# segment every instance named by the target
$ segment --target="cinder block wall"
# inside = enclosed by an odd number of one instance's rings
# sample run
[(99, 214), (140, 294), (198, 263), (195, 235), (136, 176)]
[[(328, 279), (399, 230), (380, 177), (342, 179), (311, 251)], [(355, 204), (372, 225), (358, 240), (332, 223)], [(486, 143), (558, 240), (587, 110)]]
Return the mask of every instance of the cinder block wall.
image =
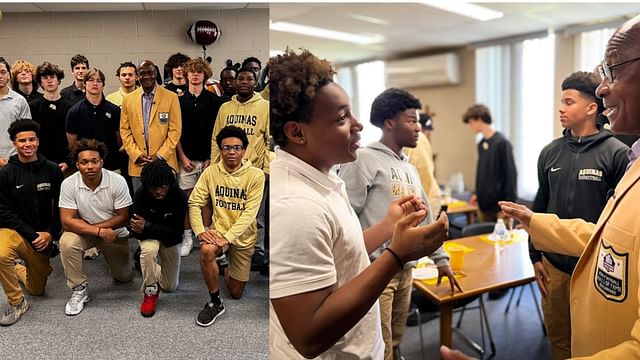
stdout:
[(61, 87), (69, 86), (73, 80), (70, 69), (70, 57), (79, 53), (88, 57), (91, 66), (101, 69), (106, 75), (105, 95), (114, 91), (120, 86), (115, 76), (116, 69), (122, 61), (131, 61), (137, 64), (142, 60), (150, 59), (162, 69), (168, 57), (175, 52), (181, 52), (192, 57), (203, 56), (202, 47), (189, 39), (186, 33), (189, 26), (199, 20), (213, 21), (221, 30), (222, 34), (215, 43), (207, 47), (207, 55), (212, 57), (212, 70), (216, 79), (228, 58), (238, 62), (249, 56), (254, 56), (266, 63), (269, 53), (269, 10), (248, 8), (232, 10), (92, 12), (3, 13), (0, 25), (0, 53), (10, 64), (19, 59), (25, 59), (37, 65), (47, 60), (60, 66), (66, 73)]

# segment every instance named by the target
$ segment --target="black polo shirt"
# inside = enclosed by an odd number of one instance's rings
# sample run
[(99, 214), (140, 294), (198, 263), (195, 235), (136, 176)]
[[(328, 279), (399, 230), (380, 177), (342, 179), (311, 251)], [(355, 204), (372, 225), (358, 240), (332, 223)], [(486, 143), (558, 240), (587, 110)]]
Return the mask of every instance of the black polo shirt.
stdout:
[(197, 98), (187, 90), (184, 95), (179, 98), (180, 104), (182, 121), (181, 144), (183, 150), (186, 156), (191, 160), (205, 161), (210, 158), (212, 142), (212, 134), (217, 114), (222, 104), (231, 99), (227, 96), (223, 96), (219, 97), (203, 88), (202, 93)]
[(187, 93), (188, 89), (188, 85), (186, 84), (180, 85), (176, 85), (170, 82), (166, 85), (165, 86), (166, 89), (171, 91), (181, 96)]
[(15, 91), (26, 99), (28, 103), (43, 97), (43, 94), (37, 91), (38, 87), (38, 84), (34, 82), (33, 85), (32, 92), (28, 95), (24, 93), (18, 88), (14, 89)]
[(119, 169), (118, 156), (119, 158), (119, 148), (117, 144), (117, 134), (119, 131), (121, 109), (118, 106), (104, 99), (104, 95), (101, 103), (96, 106), (90, 103), (86, 98), (72, 106), (67, 115), (66, 126), (66, 132), (72, 134), (77, 134), (77, 141), (86, 138), (95, 139), (106, 144), (109, 153), (104, 160), (104, 166), (106, 169), (113, 170)]
[(68, 142), (66, 136), (66, 118), (70, 107), (62, 97), (54, 101), (42, 97), (29, 103), (32, 119), (40, 124), (39, 140), (40, 142), (38, 152), (44, 155), (49, 160), (59, 164), (63, 162), (70, 163), (68, 147)]
[(71, 85), (61, 90), (61, 95), (70, 106), (74, 105), (81, 100), (85, 99), (85, 93), (82, 89), (76, 88), (75, 81)]

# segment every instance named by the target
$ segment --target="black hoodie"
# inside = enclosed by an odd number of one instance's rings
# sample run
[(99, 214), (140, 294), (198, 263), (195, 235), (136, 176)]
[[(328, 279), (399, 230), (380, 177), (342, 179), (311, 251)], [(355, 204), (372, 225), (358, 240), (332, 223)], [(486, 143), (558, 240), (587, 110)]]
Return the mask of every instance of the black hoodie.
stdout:
[[(541, 151), (538, 161), (538, 174), (539, 188), (534, 201), (532, 210), (536, 212), (553, 213), (560, 218), (580, 218), (595, 224), (606, 203), (609, 191), (615, 187), (624, 174), (629, 160), (626, 155), (628, 148), (625, 144), (615, 138), (609, 130), (602, 129), (596, 134), (584, 137), (572, 137), (569, 129), (565, 129), (562, 137), (554, 140)], [(568, 274), (572, 273), (578, 258), (551, 253), (543, 253), (536, 250), (530, 241), (530, 257), (533, 262), (541, 261), (542, 254), (558, 269)]]
[(47, 160), (44, 156), (38, 154), (38, 159), (30, 163), (21, 163), (18, 159), (18, 155), (13, 155), (9, 160), (9, 164), (0, 170), (0, 227), (13, 229), (31, 244), (38, 236), (37, 232), (49, 232), (55, 240), (59, 237), (61, 228), (58, 205), (61, 183), (63, 179), (63, 175), (57, 164)]

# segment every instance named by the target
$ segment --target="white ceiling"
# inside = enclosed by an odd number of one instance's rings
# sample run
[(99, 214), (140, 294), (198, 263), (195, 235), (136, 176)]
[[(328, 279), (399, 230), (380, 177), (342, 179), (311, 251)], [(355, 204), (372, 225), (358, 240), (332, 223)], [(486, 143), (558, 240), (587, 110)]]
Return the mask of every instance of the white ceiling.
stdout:
[(165, 3), (133, 2), (105, 3), (34, 3), (22, 2), (20, 3), (6, 3), (0, 4), (0, 10), (5, 13), (16, 12), (88, 12), (107, 11), (111, 12), (116, 11), (139, 11), (150, 10), (161, 11), (184, 10), (202, 10), (221, 9), (225, 10), (247, 8), (269, 8), (269, 3), (250, 3), (246, 2), (228, 3)]
[(484, 22), (414, 3), (342, 3), (321, 4), (317, 3), (295, 4), (278, 3), (269, 5), (271, 22), (281, 21), (363, 35), (382, 35), (385, 39), (378, 44), (364, 45), (276, 31), (270, 32), (270, 50), (284, 50), (287, 46), (294, 49), (302, 47), (309, 49), (318, 55), (338, 63), (351, 62), (369, 59), (393, 57), (403, 53), (422, 52), (442, 48), (461, 46), (469, 44), (553, 29), (558, 30), (573, 25), (587, 25), (615, 20), (623, 16), (633, 16), (640, 13), (640, 3), (483, 3), (479, 5), (504, 12), (504, 17)]

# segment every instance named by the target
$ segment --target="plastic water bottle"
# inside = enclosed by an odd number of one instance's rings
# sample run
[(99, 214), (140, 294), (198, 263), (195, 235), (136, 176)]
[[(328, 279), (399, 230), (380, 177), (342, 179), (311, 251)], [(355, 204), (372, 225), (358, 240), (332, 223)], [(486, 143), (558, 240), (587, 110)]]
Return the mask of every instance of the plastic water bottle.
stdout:
[(496, 223), (494, 229), (494, 235), (496, 240), (496, 244), (498, 245), (500, 251), (503, 251), (504, 249), (508, 234), (507, 233), (507, 229), (503, 219), (499, 218)]

